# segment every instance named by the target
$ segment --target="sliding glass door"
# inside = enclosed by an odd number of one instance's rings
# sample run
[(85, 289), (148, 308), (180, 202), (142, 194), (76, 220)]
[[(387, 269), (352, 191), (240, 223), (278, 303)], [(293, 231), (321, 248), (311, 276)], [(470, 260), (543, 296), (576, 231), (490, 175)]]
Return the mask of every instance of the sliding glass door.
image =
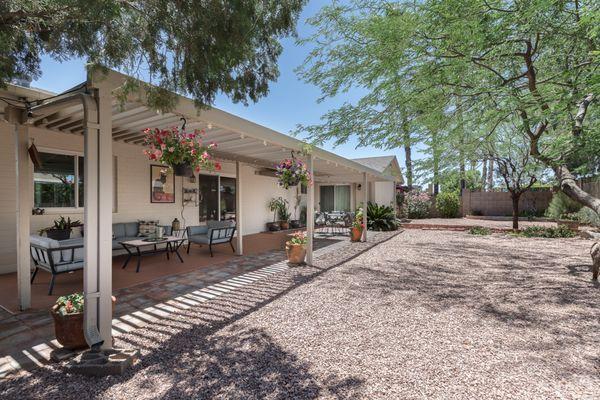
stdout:
[(236, 198), (235, 194), (236, 178), (223, 177), (210, 175), (199, 175), (199, 221), (204, 222), (211, 220), (235, 220), (236, 216)]
[(320, 188), (320, 210), (324, 212), (341, 211), (350, 211), (351, 205), (351, 193), (350, 185), (322, 185)]

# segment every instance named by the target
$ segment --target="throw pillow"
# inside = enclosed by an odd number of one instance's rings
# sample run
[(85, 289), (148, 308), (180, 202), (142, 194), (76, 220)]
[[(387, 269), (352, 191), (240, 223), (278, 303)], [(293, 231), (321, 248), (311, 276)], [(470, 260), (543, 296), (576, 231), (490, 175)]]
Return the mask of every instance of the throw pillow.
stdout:
[(147, 236), (154, 235), (156, 232), (156, 228), (158, 224), (158, 221), (146, 221), (140, 220), (138, 221), (139, 225), (139, 232), (138, 236)]

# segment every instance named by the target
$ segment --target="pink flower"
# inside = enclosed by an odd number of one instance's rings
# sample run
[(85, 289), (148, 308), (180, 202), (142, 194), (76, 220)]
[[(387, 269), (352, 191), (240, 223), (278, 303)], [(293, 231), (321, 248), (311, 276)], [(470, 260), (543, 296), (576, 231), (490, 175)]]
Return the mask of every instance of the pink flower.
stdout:
[(155, 155), (157, 159), (161, 157), (163, 153), (162, 152), (162, 151), (158, 149), (154, 152), (154, 156)]
[(168, 151), (172, 153), (173, 151), (174, 153), (175, 148), (174, 150), (174, 146), (173, 148), (172, 146), (168, 148)]
[(162, 142), (160, 146), (162, 150), (165, 150), (167, 146), (165, 146), (167, 145), (163, 143)]

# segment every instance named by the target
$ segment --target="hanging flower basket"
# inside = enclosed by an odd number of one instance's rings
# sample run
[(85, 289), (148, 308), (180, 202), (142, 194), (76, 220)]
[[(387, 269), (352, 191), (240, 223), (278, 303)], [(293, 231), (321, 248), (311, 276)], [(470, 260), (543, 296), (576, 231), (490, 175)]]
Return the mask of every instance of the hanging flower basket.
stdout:
[(144, 132), (145, 134), (144, 143), (147, 147), (144, 152), (148, 159), (168, 165), (174, 170), (174, 174), (178, 176), (192, 176), (194, 171), (199, 172), (200, 170), (215, 171), (221, 170), (221, 164), (215, 161), (212, 153), (214, 148), (216, 148), (216, 143), (212, 142), (207, 145), (203, 144), (202, 138), (204, 131), (195, 130), (189, 133), (184, 130), (180, 130), (176, 127), (168, 129), (153, 129), (147, 128)]
[(286, 189), (293, 186), (297, 186), (298, 184), (311, 185), (312, 183), (312, 177), (307, 168), (306, 164), (302, 161), (297, 159), (292, 155), (292, 159), (286, 159), (276, 165), (276, 175), (278, 179), (278, 184)]

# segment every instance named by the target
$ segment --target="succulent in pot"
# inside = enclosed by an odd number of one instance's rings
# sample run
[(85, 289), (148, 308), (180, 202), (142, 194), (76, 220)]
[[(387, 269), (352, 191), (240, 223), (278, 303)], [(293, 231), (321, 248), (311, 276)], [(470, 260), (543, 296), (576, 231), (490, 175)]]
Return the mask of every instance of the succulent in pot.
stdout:
[(69, 239), (73, 227), (78, 227), (84, 225), (78, 220), (73, 221), (68, 217), (61, 216), (53, 222), (53, 226), (41, 229), (39, 233), (41, 234), (45, 233), (47, 237), (56, 240), (64, 240)]

